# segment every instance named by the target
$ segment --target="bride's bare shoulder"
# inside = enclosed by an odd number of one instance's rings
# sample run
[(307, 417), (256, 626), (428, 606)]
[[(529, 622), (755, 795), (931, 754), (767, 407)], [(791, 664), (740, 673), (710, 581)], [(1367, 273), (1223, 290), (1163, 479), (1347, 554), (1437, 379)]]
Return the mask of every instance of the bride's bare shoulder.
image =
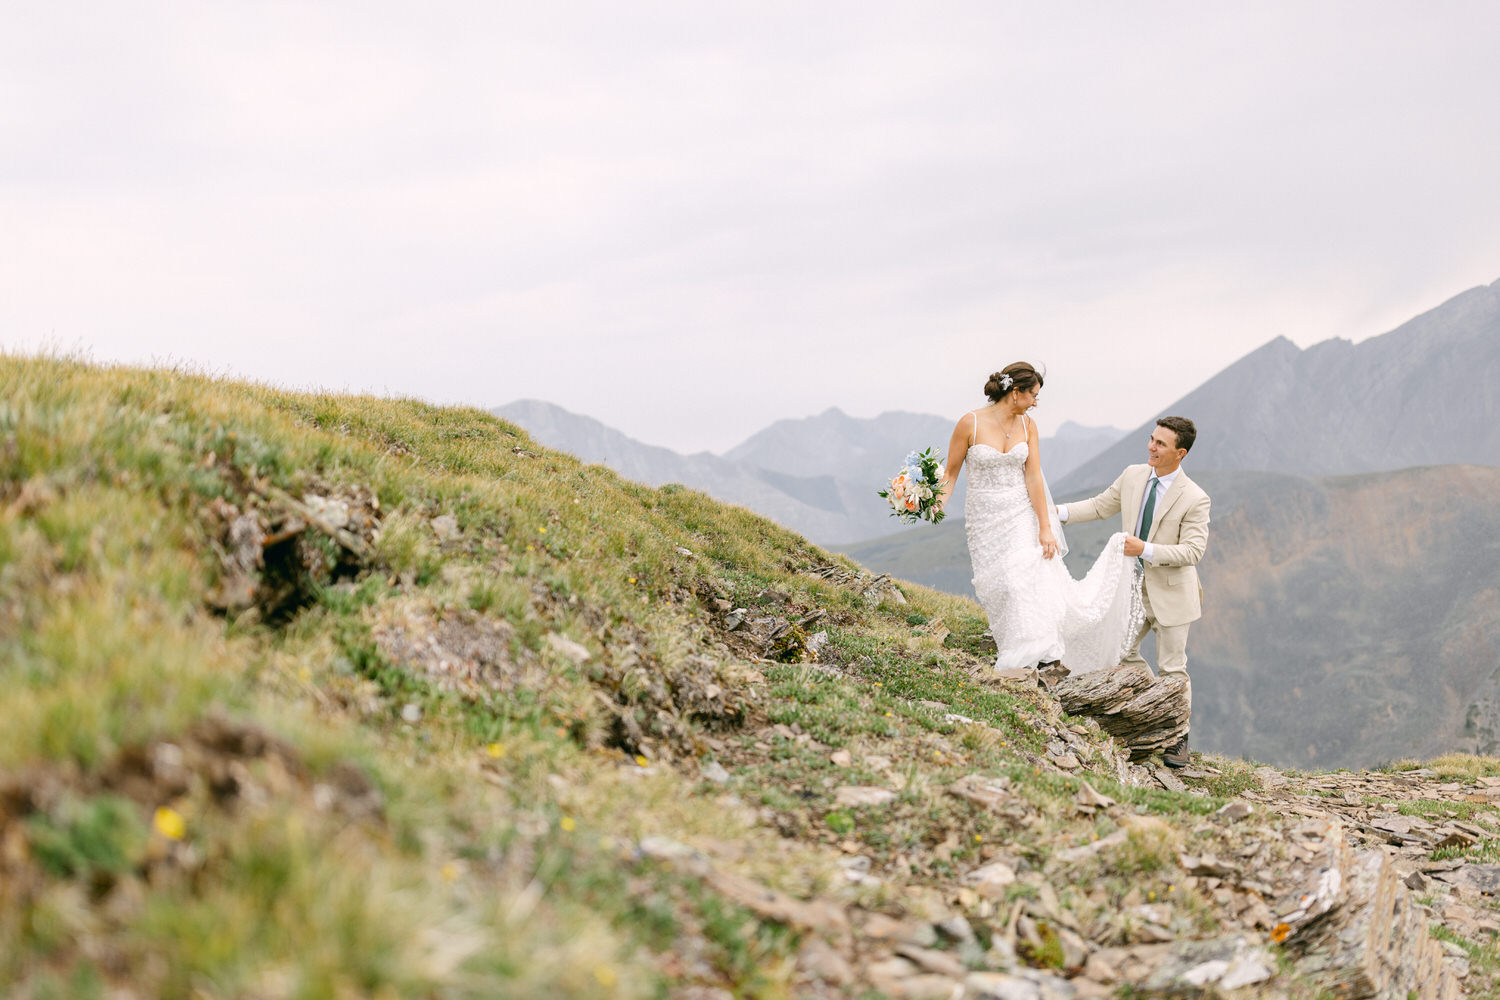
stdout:
[(967, 434), (971, 435), (977, 425), (979, 414), (977, 410), (967, 412), (958, 418), (955, 423), (954, 430), (955, 435), (961, 432)]

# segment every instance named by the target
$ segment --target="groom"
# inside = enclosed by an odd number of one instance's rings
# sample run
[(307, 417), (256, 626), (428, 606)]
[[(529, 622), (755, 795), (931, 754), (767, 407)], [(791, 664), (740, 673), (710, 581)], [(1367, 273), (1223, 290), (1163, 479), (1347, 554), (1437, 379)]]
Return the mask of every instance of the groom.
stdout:
[[(1186, 646), (1189, 624), (1201, 617), (1201, 591), (1196, 568), (1206, 549), (1211, 498), (1181, 470), (1181, 464), (1197, 436), (1192, 420), (1170, 415), (1158, 420), (1148, 444), (1148, 464), (1129, 466), (1109, 488), (1093, 498), (1057, 506), (1059, 521), (1072, 523), (1102, 519), (1119, 513), (1126, 533), (1125, 555), (1138, 557), (1144, 566), (1143, 598), (1146, 620), (1121, 665), (1146, 665), (1138, 649), (1148, 629), (1156, 631), (1159, 674), (1187, 676)], [(1168, 767), (1181, 768), (1190, 764), (1187, 736), (1162, 756)], [(1191, 681), (1186, 689), (1190, 713)]]

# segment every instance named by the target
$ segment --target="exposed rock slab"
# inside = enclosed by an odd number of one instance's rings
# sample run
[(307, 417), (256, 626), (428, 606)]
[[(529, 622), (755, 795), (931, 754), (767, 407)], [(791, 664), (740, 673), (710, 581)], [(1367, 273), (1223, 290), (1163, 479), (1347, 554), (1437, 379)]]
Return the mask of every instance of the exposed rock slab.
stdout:
[(1186, 682), (1180, 678), (1157, 678), (1145, 667), (1136, 666), (1096, 671), (1070, 677), (1058, 683), (1054, 691), (1065, 712), (1093, 717), (1105, 731), (1127, 745), (1132, 759), (1140, 759), (1175, 745), (1187, 735), (1190, 709)]

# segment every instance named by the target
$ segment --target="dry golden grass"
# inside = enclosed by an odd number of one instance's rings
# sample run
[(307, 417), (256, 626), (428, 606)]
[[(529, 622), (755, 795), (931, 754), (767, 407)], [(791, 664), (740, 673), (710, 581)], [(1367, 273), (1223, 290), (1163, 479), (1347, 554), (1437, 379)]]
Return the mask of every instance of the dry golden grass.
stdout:
[(1431, 770), (1436, 777), (1452, 780), (1473, 780), (1480, 777), (1500, 775), (1500, 757), (1462, 753), (1450, 753), (1425, 762), (1408, 759), (1389, 764), (1388, 771), (1407, 771), (1421, 769)]

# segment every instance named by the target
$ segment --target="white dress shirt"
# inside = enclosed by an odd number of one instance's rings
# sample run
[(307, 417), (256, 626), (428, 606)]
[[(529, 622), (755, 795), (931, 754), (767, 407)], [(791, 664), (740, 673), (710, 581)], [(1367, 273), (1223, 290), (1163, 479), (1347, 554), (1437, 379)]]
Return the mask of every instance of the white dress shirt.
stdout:
[[(1153, 508), (1153, 521), (1160, 510), (1162, 501), (1172, 482), (1180, 471), (1180, 467), (1167, 475), (1156, 478), (1156, 502)], [(1145, 506), (1146, 495), (1143, 491), (1142, 503), (1135, 520), (1133, 535), (1140, 537), (1141, 522)], [(1154, 544), (1143, 540), (1144, 546), (1141, 558), (1148, 562), (1153, 562)], [(1056, 507), (1060, 523), (1068, 523), (1068, 509), (1066, 503)]]

